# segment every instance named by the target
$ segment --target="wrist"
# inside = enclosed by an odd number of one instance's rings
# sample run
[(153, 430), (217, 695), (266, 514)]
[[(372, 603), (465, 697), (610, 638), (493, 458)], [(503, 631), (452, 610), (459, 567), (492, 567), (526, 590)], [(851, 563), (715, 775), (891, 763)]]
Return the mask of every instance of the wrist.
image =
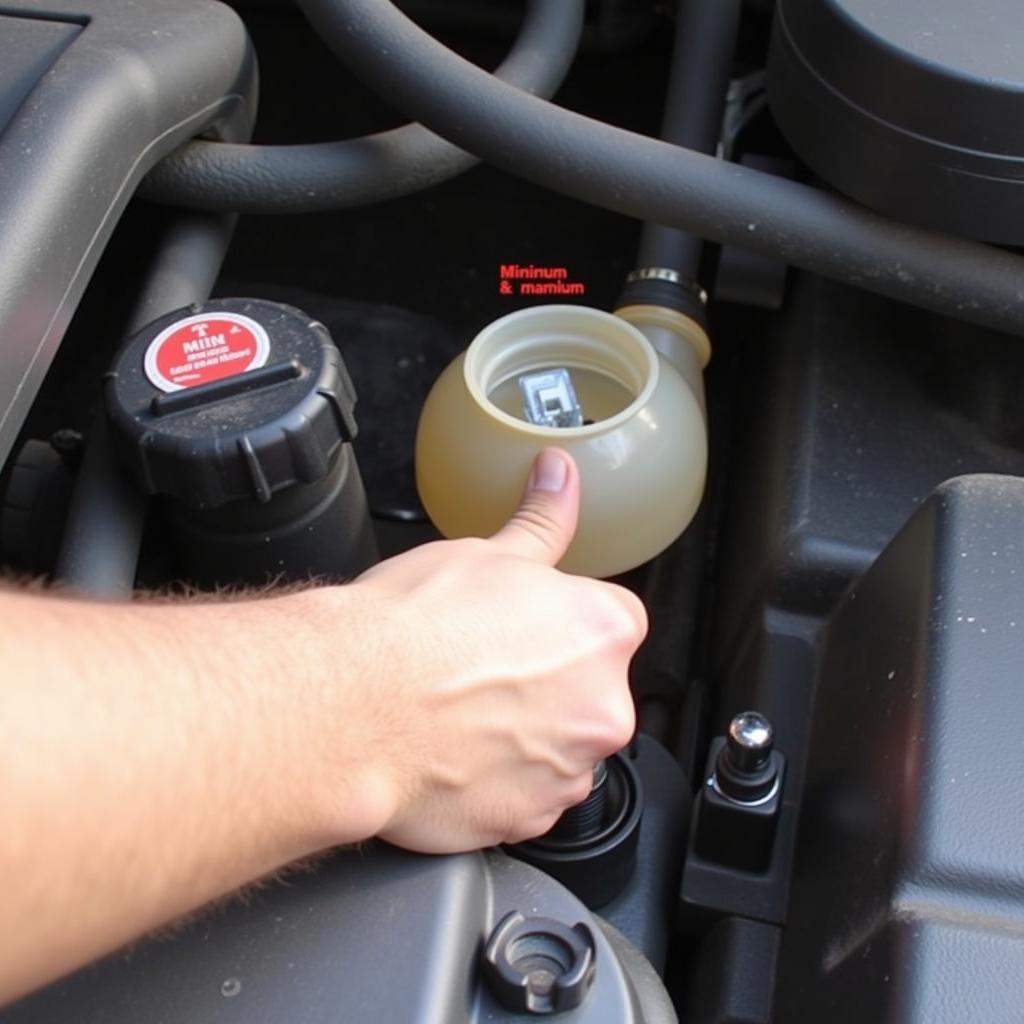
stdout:
[(309, 844), (318, 848), (361, 841), (384, 831), (398, 810), (400, 784), (388, 753), (390, 746), (389, 724), (394, 718), (380, 679), (370, 670), (371, 659), (364, 648), (368, 637), (380, 635), (378, 621), (372, 633), (360, 625), (368, 618), (359, 584), (351, 584), (300, 591), (278, 599), (291, 624), (283, 673), (295, 728), (293, 737), (295, 799), (301, 803), (311, 831)]

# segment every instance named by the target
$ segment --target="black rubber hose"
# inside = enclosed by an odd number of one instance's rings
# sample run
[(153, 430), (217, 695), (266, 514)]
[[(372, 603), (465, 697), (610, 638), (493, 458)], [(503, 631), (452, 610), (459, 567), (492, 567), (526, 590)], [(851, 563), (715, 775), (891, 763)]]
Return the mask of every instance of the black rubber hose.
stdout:
[[(122, 470), (115, 457), (108, 432), (105, 412), (101, 407), (90, 430), (74, 490), (55, 572), (55, 580), (80, 594), (107, 599), (126, 599), (132, 594), (149, 499)], [(205, 213), (182, 213), (169, 227), (132, 313), (127, 334), (132, 334), (160, 315), (207, 298), (215, 282), (234, 229), (235, 217)]]
[[(193, 141), (163, 161), (145, 178), (139, 193), (150, 199), (204, 210), (229, 210), (239, 213), (286, 213), (319, 212), (360, 206), (413, 193), (441, 183), (477, 165), (478, 159), (416, 123), (358, 139), (305, 145), (272, 146)], [(512, 49), (494, 75), (513, 89), (551, 97), (565, 78), (575, 55), (583, 28), (584, 0), (529, 0), (520, 33)], [(404, 58), (401, 51), (385, 44), (384, 59), (397, 70)]]
[[(661, 132), (664, 141), (701, 153), (714, 155), (719, 140), (732, 66), (742, 0), (679, 0), (671, 68)], [(656, 222), (647, 222), (642, 231), (638, 254), (638, 267), (660, 267), (676, 271), (685, 282), (697, 282), (704, 241), (691, 233)]]
[(667, 224), (722, 244), (736, 245), (948, 316), (1024, 334), (1024, 259), (998, 249), (891, 221), (829, 193), (606, 125), (517, 91), (471, 65), (428, 36), (385, 0), (299, 0), (301, 6), (333, 50), (363, 79), (403, 111), (471, 152), (511, 173), (577, 198), (636, 218)]

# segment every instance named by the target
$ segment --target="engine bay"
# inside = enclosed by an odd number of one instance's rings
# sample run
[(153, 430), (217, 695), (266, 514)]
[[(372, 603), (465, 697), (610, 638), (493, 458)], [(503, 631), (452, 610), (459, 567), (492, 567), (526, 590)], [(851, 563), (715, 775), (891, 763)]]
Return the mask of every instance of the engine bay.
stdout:
[(487, 536), (505, 522), (540, 445), (562, 444), (579, 464), (585, 504), (563, 570), (618, 582), (642, 598), (651, 627), (629, 673), (639, 729), (629, 747), (595, 768), (593, 792), (543, 837), (499, 849), (435, 858), (368, 843), (109, 958), (0, 1011), (2, 1022), (516, 1021), (755, 1024), (814, 1021), (1007, 1022), (1019, 1019), (1024, 894), (1014, 785), (1024, 772), (1016, 671), (1024, 641), (1024, 433), (1017, 390), (1024, 359), (1024, 217), (1014, 119), (1024, 106), (1024, 10), (1010, 0), (529, 0), (299, 0), (168, 0), (140, 7), (126, 0), (12, 1), (0, 18), (0, 566), (105, 601), (150, 591), (217, 590), (350, 579), (378, 560), (443, 536)]

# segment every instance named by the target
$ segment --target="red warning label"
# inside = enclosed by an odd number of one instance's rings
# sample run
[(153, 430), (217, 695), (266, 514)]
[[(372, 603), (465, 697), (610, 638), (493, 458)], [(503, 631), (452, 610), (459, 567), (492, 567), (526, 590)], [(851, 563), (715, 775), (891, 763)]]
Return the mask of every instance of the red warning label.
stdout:
[(252, 318), (229, 312), (220, 312), (213, 314), (197, 314), (178, 321), (162, 331), (147, 347), (143, 368), (150, 382), (165, 392), (171, 392), (230, 377), (264, 365), (269, 355), (269, 338), (264, 328)]

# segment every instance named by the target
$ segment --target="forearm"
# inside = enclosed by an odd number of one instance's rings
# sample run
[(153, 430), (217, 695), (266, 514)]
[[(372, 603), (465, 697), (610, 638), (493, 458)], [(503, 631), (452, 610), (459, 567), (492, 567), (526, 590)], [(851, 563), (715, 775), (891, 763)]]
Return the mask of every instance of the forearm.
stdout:
[(442, 854), (539, 836), (590, 791), (594, 763), (627, 743), (635, 721), (627, 681), (628, 663), (647, 629), (640, 601), (618, 587), (555, 571), (571, 540), (579, 502), (579, 474), (567, 455), (548, 449), (535, 463), (520, 510), (494, 538), (430, 543), (376, 566), (347, 586), (239, 602), (103, 605), (0, 592), (0, 822), (0, 874), (7, 888), (0, 910), (0, 944), (0, 1003), (253, 879), (321, 848), (376, 835), (411, 849)]
[[(0, 933), (7, 936), (0, 959), (0, 1003), (233, 889), (327, 845), (364, 838), (379, 827), (372, 801), (345, 794), (342, 780), (356, 777), (367, 764), (360, 722), (334, 722), (330, 733), (320, 725), (322, 680), (317, 672), (339, 648), (351, 654), (359, 645), (346, 638), (345, 594), (338, 590), (330, 597), (299, 594), (267, 600), (161, 605), (97, 605), (18, 593), (0, 593), (0, 662), (5, 680), (0, 691), (0, 876), (5, 879), (5, 898), (0, 903)], [(333, 805), (325, 789), (327, 764), (340, 787)], [(334, 622), (316, 622), (327, 604), (339, 613)], [(330, 700), (338, 701), (336, 675)]]

